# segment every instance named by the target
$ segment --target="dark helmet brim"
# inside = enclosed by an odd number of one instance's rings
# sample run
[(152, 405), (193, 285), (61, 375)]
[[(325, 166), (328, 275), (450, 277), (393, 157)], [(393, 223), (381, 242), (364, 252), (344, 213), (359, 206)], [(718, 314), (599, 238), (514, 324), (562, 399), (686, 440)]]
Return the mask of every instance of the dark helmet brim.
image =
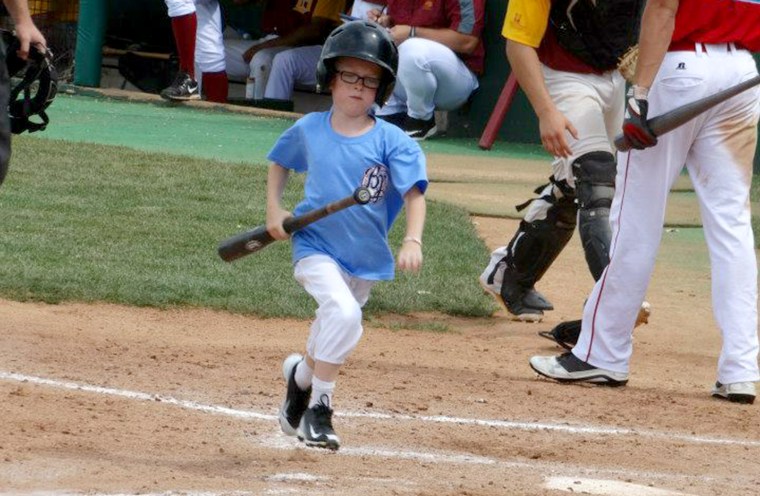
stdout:
[(398, 50), (386, 28), (369, 21), (358, 20), (345, 23), (332, 31), (325, 41), (317, 67), (317, 87), (320, 92), (326, 90), (335, 72), (334, 61), (341, 57), (350, 57), (374, 63), (382, 68), (383, 74), (380, 86), (377, 91), (376, 102), (381, 106), (390, 94), (395, 82), (398, 65)]

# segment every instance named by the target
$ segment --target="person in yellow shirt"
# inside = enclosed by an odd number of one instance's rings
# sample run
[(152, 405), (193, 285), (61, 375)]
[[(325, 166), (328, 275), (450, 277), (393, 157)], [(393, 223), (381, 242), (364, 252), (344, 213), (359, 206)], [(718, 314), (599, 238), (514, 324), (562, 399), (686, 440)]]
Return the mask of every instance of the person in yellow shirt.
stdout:
[(644, 0), (510, 0), (501, 33), (506, 39), (506, 52), (511, 68), (538, 118), (542, 145), (554, 157), (549, 183), (535, 189), (538, 196), (518, 206), (518, 210), (527, 209), (518, 229), (508, 244), (495, 250), (480, 278), (481, 285), (501, 303), (515, 320), (539, 322), (546, 311), (554, 306), (534, 287), (569, 241), (577, 223), (588, 267), (596, 281), (607, 265), (610, 242), (609, 212), (614, 191), (616, 165), (612, 142), (624, 119), (625, 81), (617, 69), (618, 60), (636, 41)]

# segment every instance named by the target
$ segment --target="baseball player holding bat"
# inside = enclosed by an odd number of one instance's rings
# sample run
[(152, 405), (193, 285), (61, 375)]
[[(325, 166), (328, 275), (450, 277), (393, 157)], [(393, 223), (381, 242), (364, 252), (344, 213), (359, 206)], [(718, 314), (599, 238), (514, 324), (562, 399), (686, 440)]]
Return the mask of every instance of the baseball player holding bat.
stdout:
[(339, 369), (358, 342), (362, 333), (362, 309), (375, 282), (394, 278), (394, 261), (387, 239), (389, 228), (403, 206), (406, 210), (406, 234), (398, 255), (397, 265), (401, 270), (418, 271), (422, 263), (422, 235), (426, 209), (424, 195), (428, 183), (424, 156), (419, 146), (400, 129), (370, 115), (373, 105), (382, 105), (393, 89), (398, 62), (398, 52), (386, 30), (371, 22), (353, 21), (334, 29), (324, 44), (317, 68), (318, 87), (331, 89), (333, 104), (331, 111), (307, 114), (281, 136), (269, 154), (272, 163), (268, 176), (267, 199), (267, 230), (276, 239), (288, 238), (282, 222), (292, 215), (281, 207), (281, 197), (290, 171), (306, 173), (304, 199), (293, 212), (296, 216), (351, 194), (358, 183), (369, 189), (372, 197), (367, 204), (341, 210), (295, 232), (292, 239), (295, 278), (319, 304), (306, 346), (306, 355), (295, 354), (284, 359), (283, 370), (287, 391), (279, 416), (281, 428), (287, 435), (296, 435), (309, 446), (338, 449), (340, 441), (332, 426), (332, 400)]
[[(266, 225), (261, 225), (223, 240), (219, 245), (218, 254), (225, 261), (230, 262), (263, 249), (276, 240), (269, 232)], [(283, 221), (283, 228), (286, 233), (290, 234), (334, 213), (354, 205), (364, 205), (372, 199), (372, 192), (367, 188), (361, 187), (356, 189), (352, 195), (346, 197), (302, 214), (296, 217), (289, 217)]]
[(635, 150), (619, 154), (616, 190), (611, 212), (613, 234), (609, 265), (591, 292), (584, 310), (581, 335), (572, 351), (558, 357), (534, 356), (529, 363), (539, 374), (561, 381), (582, 381), (621, 386), (628, 381), (632, 344), (631, 335), (636, 315), (650, 280), (662, 235), (668, 192), (684, 166), (690, 174), (699, 203), (710, 258), (714, 316), (723, 339), (713, 396), (735, 402), (752, 403), (756, 395), (755, 383), (760, 377), (758, 370), (757, 299), (757, 269), (749, 199), (760, 106), (760, 91), (756, 86), (724, 101), (673, 131), (656, 138), (646, 120), (754, 77), (758, 74), (751, 52), (760, 50), (760, 1), (750, 0), (649, 0), (643, 15), (639, 60), (622, 132)]

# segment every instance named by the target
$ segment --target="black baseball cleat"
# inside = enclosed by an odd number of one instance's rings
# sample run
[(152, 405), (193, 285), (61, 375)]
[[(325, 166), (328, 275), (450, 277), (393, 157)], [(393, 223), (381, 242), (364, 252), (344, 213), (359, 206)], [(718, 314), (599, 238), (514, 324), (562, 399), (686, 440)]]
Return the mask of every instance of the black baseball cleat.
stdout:
[(562, 382), (586, 382), (609, 386), (624, 386), (628, 381), (628, 374), (599, 368), (581, 360), (572, 353), (568, 352), (557, 357), (553, 356), (535, 356), (530, 359), (530, 367), (540, 375)]
[(538, 322), (542, 320), (545, 310), (553, 310), (553, 305), (539, 292), (532, 287), (525, 287), (518, 283), (513, 281), (505, 271), (499, 293), (499, 297), (503, 305), (512, 316), (514, 320), (530, 322)]
[(287, 393), (279, 412), (279, 423), (284, 433), (290, 436), (296, 436), (299, 424), (304, 413), (308, 408), (308, 404), (311, 393), (311, 387), (306, 390), (301, 390), (298, 386), (295, 380), (295, 374), (297, 366), (304, 358), (299, 354), (292, 354), (285, 359), (282, 366), (283, 374), (287, 384)]
[(437, 133), (437, 128), (434, 116), (429, 119), (417, 119), (410, 116), (407, 116), (403, 123), (402, 129), (405, 131), (408, 136), (417, 141), (421, 141), (433, 136)]
[(198, 84), (187, 72), (179, 71), (170, 86), (161, 91), (160, 96), (167, 100), (178, 101), (199, 100), (200, 96)]
[(376, 117), (403, 129), (404, 128), (404, 124), (407, 118), (406, 112), (399, 112), (395, 113), (386, 115), (377, 115)]
[(338, 450), (340, 446), (340, 440), (332, 426), (332, 419), (333, 411), (328, 404), (327, 398), (324, 394), (317, 404), (306, 410), (302, 417), (298, 430), (298, 438), (308, 446), (328, 449), (333, 450)]
[(562, 322), (556, 326), (550, 331), (540, 331), (538, 334), (543, 337), (553, 341), (567, 350), (571, 350), (577, 342), (581, 332), (582, 320), (578, 319), (579, 320), (566, 321)]
[(486, 293), (491, 295), (511, 316), (512, 320), (527, 322), (539, 322), (543, 319), (544, 311), (553, 310), (553, 306), (550, 301), (533, 287), (525, 287), (511, 280), (511, 275), (507, 272), (505, 259), (498, 260), (493, 256), (498, 252), (494, 252), (489, 264), (479, 277), (479, 282)]

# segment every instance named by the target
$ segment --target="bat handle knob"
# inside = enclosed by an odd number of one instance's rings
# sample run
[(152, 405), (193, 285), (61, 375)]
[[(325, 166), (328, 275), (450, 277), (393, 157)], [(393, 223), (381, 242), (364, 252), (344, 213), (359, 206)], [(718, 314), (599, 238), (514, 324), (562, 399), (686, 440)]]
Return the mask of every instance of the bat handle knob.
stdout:
[(353, 196), (355, 201), (359, 204), (366, 204), (370, 201), (371, 197), (371, 193), (368, 188), (362, 187), (358, 187), (355, 191)]

